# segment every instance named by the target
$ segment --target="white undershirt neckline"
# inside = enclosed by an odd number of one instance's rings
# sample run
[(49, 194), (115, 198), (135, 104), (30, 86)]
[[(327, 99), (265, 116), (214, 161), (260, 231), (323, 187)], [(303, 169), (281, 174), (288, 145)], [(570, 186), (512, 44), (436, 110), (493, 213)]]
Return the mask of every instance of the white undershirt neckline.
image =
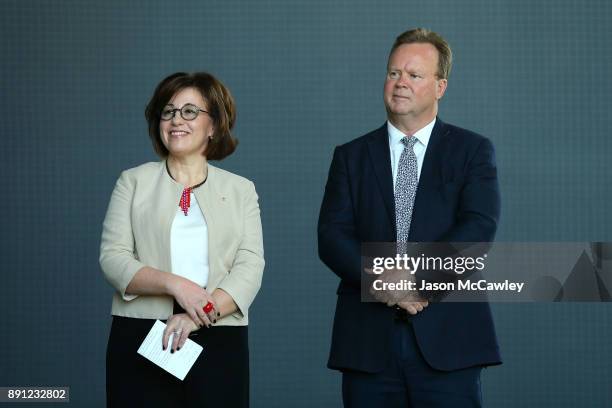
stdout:
[(206, 287), (208, 282), (209, 272), (208, 245), (208, 228), (202, 211), (193, 192), (190, 192), (190, 207), (186, 216), (178, 205), (171, 229), (171, 253), (172, 273), (187, 278), (202, 287)]
[[(405, 134), (398, 129), (389, 121), (387, 121), (387, 126), (389, 142), (392, 175), (393, 179), (393, 187), (395, 191), (396, 180), (400, 157), (404, 149), (404, 144), (400, 141), (406, 136), (411, 136)], [(417, 177), (420, 178), (421, 171), (423, 166), (424, 158), (431, 135), (436, 119), (435, 117), (432, 121), (416, 132), (412, 136), (417, 138), (418, 142), (415, 143), (413, 149), (417, 159), (418, 170)]]

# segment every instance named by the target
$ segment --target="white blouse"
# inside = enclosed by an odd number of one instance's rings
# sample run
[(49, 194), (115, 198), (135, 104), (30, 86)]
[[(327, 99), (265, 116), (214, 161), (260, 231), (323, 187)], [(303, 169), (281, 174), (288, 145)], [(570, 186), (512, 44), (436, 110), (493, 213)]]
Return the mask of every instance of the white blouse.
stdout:
[(190, 199), (190, 206), (186, 216), (178, 205), (171, 229), (171, 254), (172, 272), (177, 275), (184, 277), (196, 283), (202, 287), (206, 287), (209, 273), (208, 246), (208, 231), (207, 224), (196, 198), (193, 192), (191, 192)]

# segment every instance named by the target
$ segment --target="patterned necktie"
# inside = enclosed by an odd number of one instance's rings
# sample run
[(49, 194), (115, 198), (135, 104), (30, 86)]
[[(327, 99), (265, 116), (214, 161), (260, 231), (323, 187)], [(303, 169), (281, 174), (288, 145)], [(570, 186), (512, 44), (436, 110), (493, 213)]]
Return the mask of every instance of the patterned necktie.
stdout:
[(405, 146), (400, 158), (397, 173), (395, 189), (395, 203), (397, 239), (398, 243), (407, 243), (410, 229), (413, 207), (418, 181), (418, 170), (417, 159), (413, 149), (414, 144), (417, 142), (417, 138), (413, 136), (411, 137), (404, 137), (401, 141)]

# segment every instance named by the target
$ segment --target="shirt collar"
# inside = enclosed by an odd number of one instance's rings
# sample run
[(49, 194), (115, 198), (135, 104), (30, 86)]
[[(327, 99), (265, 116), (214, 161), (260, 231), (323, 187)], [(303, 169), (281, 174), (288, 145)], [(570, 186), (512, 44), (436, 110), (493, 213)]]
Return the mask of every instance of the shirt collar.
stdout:
[[(436, 121), (435, 116), (432, 121), (422, 128), (420, 129), (412, 136), (417, 138), (418, 141), (426, 148), (428, 144), (434, 126)], [(387, 127), (389, 138), (389, 144), (393, 147), (394, 145), (401, 144), (401, 139), (408, 135), (404, 134), (398, 129), (389, 121), (387, 121)]]

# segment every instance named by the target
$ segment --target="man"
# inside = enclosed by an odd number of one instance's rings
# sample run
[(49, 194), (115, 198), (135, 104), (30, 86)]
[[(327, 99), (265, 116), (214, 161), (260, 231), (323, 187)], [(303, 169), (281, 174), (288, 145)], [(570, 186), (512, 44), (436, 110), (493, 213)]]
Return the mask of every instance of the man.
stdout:
[(319, 254), (323, 262), (341, 278), (328, 367), (342, 371), (343, 402), (346, 407), (464, 407), (481, 406), (480, 373), (482, 367), (501, 363), (489, 305), (485, 303), (437, 303), (418, 298), (396, 303), (361, 301), (361, 243), (373, 242), (486, 242), (494, 240), (500, 209), (500, 201), (493, 147), (489, 140), (473, 132), (450, 125), (437, 118), (438, 102), (445, 93), (452, 57), (450, 47), (440, 35), (424, 29), (412, 29), (398, 36), (389, 55), (384, 97), (388, 120), (382, 127), (335, 149), (320, 213), (318, 228)]

